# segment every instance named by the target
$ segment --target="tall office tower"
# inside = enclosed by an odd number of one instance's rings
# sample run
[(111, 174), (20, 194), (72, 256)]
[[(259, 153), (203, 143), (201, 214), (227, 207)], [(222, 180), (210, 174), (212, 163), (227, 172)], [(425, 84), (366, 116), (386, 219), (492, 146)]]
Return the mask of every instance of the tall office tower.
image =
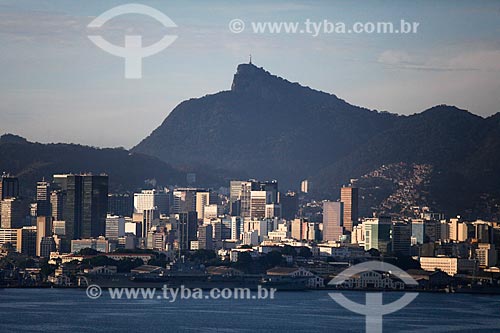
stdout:
[(123, 194), (108, 194), (108, 214), (126, 217), (132, 217), (134, 210), (134, 196), (127, 193)]
[(141, 193), (134, 193), (134, 213), (141, 213), (145, 210), (157, 209), (159, 214), (168, 214), (169, 211), (168, 206), (169, 202), (167, 193), (153, 189), (154, 190), (142, 190)]
[(134, 213), (132, 218), (133, 222), (140, 224), (141, 228), (140, 234), (135, 236), (146, 238), (148, 234), (152, 227), (159, 224), (159, 213), (155, 206), (154, 208), (150, 209), (145, 209), (140, 213)]
[[(239, 209), (239, 216), (246, 217), (251, 217), (251, 191), (260, 191), (265, 193), (265, 204), (279, 203), (278, 183), (276, 180), (263, 182), (260, 182), (256, 180), (243, 181), (235, 180), (230, 182), (230, 195), (231, 215), (236, 216), (238, 215), (235, 210)], [(235, 203), (239, 201), (239, 205)]]
[[(472, 224), (474, 228), (474, 238), (477, 239), (478, 243), (484, 243), (489, 244), (493, 243), (494, 236), (492, 224), (489, 222), (479, 220), (472, 223)], [(459, 238), (459, 241), (464, 241), (463, 239), (461, 240)]]
[(202, 249), (213, 250), (213, 228), (211, 224), (207, 224), (209, 225), (203, 225), (199, 227), (198, 228), (198, 243), (199, 249)]
[(63, 191), (59, 189), (60, 190), (54, 190), (50, 193), (50, 197), (51, 213), (53, 220), (58, 221), (64, 220), (63, 219), (64, 205), (66, 193)]
[(231, 180), (230, 183), (230, 193), (229, 198), (230, 202), (234, 202), (241, 199), (241, 195), (243, 183), (245, 183), (245, 181), (235, 180)]
[(266, 204), (267, 192), (265, 191), (251, 191), (250, 196), (250, 218), (255, 219), (261, 219), (265, 218), (266, 208)]
[(201, 189), (193, 188), (178, 188), (173, 191), (173, 201), (172, 210), (174, 214), (189, 212), (196, 211), (196, 193), (199, 191), (206, 191)]
[(226, 217), (221, 219), (221, 239), (223, 240), (227, 240), (231, 239), (232, 231), (232, 220), (230, 217)]
[(230, 183), (229, 203), (230, 209), (230, 215), (233, 216), (240, 216), (241, 214), (241, 200), (243, 185), (246, 182), (237, 180), (231, 180)]
[(211, 191), (207, 190), (206, 191), (202, 191), (196, 192), (196, 209), (197, 215), (199, 220), (204, 220), (205, 216), (205, 206), (210, 205), (210, 192)]
[(54, 175), (53, 184), (59, 187), (64, 194), (63, 211), (62, 218), (65, 222), (66, 239), (68, 241), (81, 238), (96, 238), (105, 234), (105, 222), (107, 213), (108, 185), (108, 175), (98, 175), (84, 174), (80, 175), (68, 174), (63, 175)]
[(343, 225), (343, 215), (344, 217), (343, 211), (344, 207), (342, 202), (323, 202), (323, 241), (339, 241), (344, 232)]
[(279, 199), (278, 184), (277, 180), (273, 180), (271, 181), (267, 181), (258, 183), (259, 190), (261, 191), (265, 191), (266, 193), (266, 204), (277, 204)]
[(210, 225), (212, 225), (213, 235), (213, 241), (216, 243), (220, 243), (222, 240), (222, 222), (221, 224), (220, 220), (215, 220), (210, 222)]
[(471, 224), (462, 222), (458, 224), (458, 237), (457, 241), (459, 242), (463, 242), (467, 240), (469, 233), (469, 227), (470, 225)]
[(24, 202), (17, 198), (7, 198), (2, 200), (1, 209), (1, 228), (8, 228), (6, 229), (15, 228), (22, 228), (24, 224), (26, 215), (27, 217), (28, 210)]
[(41, 239), (40, 248), (40, 252), (39, 256), (47, 258), (50, 257), (50, 252), (55, 252), (57, 248), (56, 243), (53, 237), (45, 237)]
[(425, 225), (424, 230), (424, 240), (427, 242), (432, 242), (430, 243), (437, 241), (441, 236), (441, 223), (440, 221), (432, 220), (424, 220)]
[(37, 212), (37, 216), (51, 216), (50, 185), (49, 183), (43, 180), (44, 181), (37, 182), (36, 196)]
[(457, 241), (458, 239), (458, 225), (461, 221), (460, 222), (460, 218), (451, 218), (449, 224), (449, 239), (453, 241)]
[(111, 239), (117, 239), (120, 237), (124, 237), (125, 235), (125, 218), (122, 216), (114, 215), (110, 215), (108, 214), (106, 218), (106, 222), (105, 237)]
[(303, 232), (302, 232), (304, 239), (308, 240), (309, 241), (315, 241), (319, 239), (318, 235), (319, 233), (319, 226), (317, 223), (304, 221), (302, 224), (303, 228)]
[(305, 239), (303, 232), (304, 231), (303, 226), (303, 220), (301, 219), (293, 219), (295, 220), (291, 221), (291, 236), (292, 238), (300, 241), (304, 239)]
[(231, 240), (240, 240), (240, 236), (243, 232), (243, 223), (241, 218), (237, 216), (232, 216), (231, 219)]
[(83, 215), (82, 222), (82, 231), (81, 238), (92, 238), (102, 236), (105, 234), (105, 224), (107, 212), (108, 186), (108, 176), (103, 176), (83, 175), (83, 200), (82, 205), (83, 209), (82, 211)]
[(178, 229), (178, 233), (179, 249), (182, 251), (191, 249), (190, 248), (191, 241), (196, 240), (198, 223), (197, 219), (197, 215), (196, 211), (191, 211), (189, 212), (183, 212), (179, 213)]
[(367, 219), (363, 222), (365, 229), (365, 250), (376, 249), (382, 254), (386, 254), (390, 252), (392, 222), (390, 217), (381, 217), (377, 218), (371, 218)]
[(206, 206), (205, 206), (203, 210), (204, 218), (205, 221), (210, 221), (211, 219), (215, 219), (219, 217), (219, 215), (221, 215), (220, 207), (216, 204), (211, 204)]
[(41, 243), (43, 238), (52, 236), (52, 230), (53, 232), (52, 223), (52, 218), (49, 216), (38, 216), (36, 220), (36, 254), (37, 256), (41, 256)]
[(414, 237), (417, 244), (424, 244), (425, 240), (425, 225), (424, 220), (420, 219), (412, 219), (411, 223), (411, 227), (412, 237)]
[(1, 177), (0, 184), (0, 200), (6, 199), (9, 198), (18, 198), (19, 196), (19, 182), (17, 177), (13, 177), (8, 174), (4, 173)]
[(412, 229), (412, 225), (402, 222), (395, 222), (392, 226), (392, 253), (397, 256), (410, 256), (411, 239)]
[(281, 204), (272, 203), (270, 204), (266, 204), (265, 207), (265, 218), (272, 218), (276, 217), (277, 218), (281, 218), (282, 214)]
[(53, 222), (52, 220), (52, 234), (60, 237), (64, 237), (66, 233), (65, 228), (65, 221), (58, 221), (54, 220)]
[(281, 205), (282, 213), (282, 217), (287, 220), (291, 220), (295, 218), (299, 208), (298, 197), (298, 195), (294, 192), (289, 192), (284, 195), (280, 196), (279, 201)]
[[(237, 197), (239, 202), (238, 209), (239, 207), (239, 216), (246, 217), (250, 216), (250, 194), (252, 191), (252, 182), (248, 181), (231, 181), (231, 190), (230, 194), (232, 198), (234, 198), (234, 193), (238, 193)], [(236, 216), (233, 211), (233, 216)], [(233, 200), (235, 199), (230, 199)]]
[(344, 228), (348, 231), (353, 231), (353, 226), (357, 224), (358, 220), (358, 188), (350, 186), (346, 187), (341, 187), (341, 196), (340, 200), (344, 205)]
[[(26, 226), (19, 229), (18, 234), (18, 241), (17, 248), (18, 246), (18, 251), (25, 255), (30, 256), (34, 256), (39, 254), (36, 253), (37, 241), (37, 227), (33, 226)], [(20, 247), (20, 252), (19, 250)]]
[(301, 183), (301, 192), (304, 193), (308, 193), (309, 191), (309, 181), (307, 180), (303, 180)]

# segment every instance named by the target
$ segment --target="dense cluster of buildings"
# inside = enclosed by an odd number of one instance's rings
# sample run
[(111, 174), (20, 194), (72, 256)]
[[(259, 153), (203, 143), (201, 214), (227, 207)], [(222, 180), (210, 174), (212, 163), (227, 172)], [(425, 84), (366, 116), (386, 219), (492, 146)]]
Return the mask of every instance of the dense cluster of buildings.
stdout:
[(235, 262), (244, 251), (255, 257), (288, 245), (297, 249), (308, 248), (314, 259), (351, 263), (373, 257), (412, 257), (419, 262), (422, 270), (432, 272), (439, 270), (451, 276), (462, 273), (474, 274), (481, 270), (496, 270), (500, 237), (500, 227), (497, 223), (482, 221), (462, 221), (460, 217), (448, 219), (424, 209), (419, 218), (394, 218), (383, 216), (359, 217), (359, 189), (353, 184), (341, 188), (339, 201), (322, 201), (322, 221), (304, 217), (299, 207), (307, 205), (304, 194), (311, 188), (307, 181), (302, 182), (300, 194), (294, 192), (280, 193), (277, 181), (231, 180), (228, 188), (216, 192), (210, 189), (190, 187), (168, 187), (142, 190), (136, 193), (108, 193), (108, 176), (88, 174), (57, 174), (50, 182), (43, 180), (36, 184), (36, 197), (28, 201), (20, 196), (18, 178), (4, 174), (0, 181), (1, 209), (0, 246), (33, 257), (70, 257), (88, 248), (104, 253), (112, 253), (119, 249), (147, 249), (160, 252), (173, 261), (189, 251), (204, 250), (214, 251), (220, 256)]

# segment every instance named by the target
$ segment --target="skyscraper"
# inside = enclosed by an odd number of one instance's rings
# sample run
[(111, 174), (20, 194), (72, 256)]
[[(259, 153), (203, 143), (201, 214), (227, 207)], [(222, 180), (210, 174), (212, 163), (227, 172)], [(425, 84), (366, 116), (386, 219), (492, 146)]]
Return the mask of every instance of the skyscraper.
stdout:
[(250, 214), (249, 216), (254, 219), (262, 219), (265, 217), (266, 209), (266, 202), (267, 192), (265, 191), (251, 191), (250, 196)]
[(9, 229), (10, 228), (22, 228), (24, 224), (25, 218), (28, 212), (26, 205), (18, 198), (11, 198), (13, 197), (2, 200), (1, 209), (1, 227)]
[(1, 177), (0, 184), (0, 200), (3, 200), (9, 198), (15, 198), (19, 197), (19, 182), (17, 177), (13, 177), (8, 174), (4, 173)]
[(203, 225), (198, 228), (198, 239), (199, 249), (203, 249), (212, 250), (213, 248), (213, 228), (211, 224), (207, 224), (209, 225)]
[(178, 230), (179, 249), (182, 251), (185, 250), (189, 250), (191, 242), (192, 241), (197, 239), (197, 215), (196, 211), (187, 212), (179, 213)]
[(53, 220), (57, 221), (61, 221), (63, 219), (64, 205), (66, 193), (63, 191), (59, 189), (60, 190), (55, 190), (51, 192), (50, 197), (51, 213)]
[(365, 227), (365, 250), (376, 249), (382, 254), (386, 254), (390, 251), (392, 222), (390, 217), (382, 217), (378, 218), (374, 218), (366, 219), (363, 223)]
[[(243, 217), (251, 217), (251, 206), (252, 192), (263, 192), (265, 200), (264, 204), (274, 204), (278, 203), (279, 192), (278, 191), (278, 182), (275, 180), (263, 182), (251, 179), (253, 180), (241, 181), (235, 180), (230, 182), (230, 193), (231, 215), (236, 216), (235, 209), (239, 209), (239, 215)], [(259, 201), (261, 196), (259, 193)], [(239, 201), (239, 205), (235, 203)], [(256, 198), (256, 193), (253, 198)]]
[(37, 183), (36, 197), (37, 209), (37, 216), (51, 216), (50, 185), (49, 183), (43, 180)]
[(340, 200), (344, 205), (344, 218), (343, 216), (344, 226), (345, 230), (349, 231), (353, 231), (353, 226), (357, 224), (358, 218), (358, 188), (350, 186), (346, 187), (341, 187), (341, 193)]
[(342, 202), (323, 202), (323, 241), (338, 241), (343, 234), (343, 215), (344, 217), (343, 211), (344, 207)]
[(116, 215), (126, 217), (132, 217), (134, 209), (134, 197), (126, 192), (125, 194), (108, 194), (108, 214), (112, 215)]
[(65, 222), (65, 228), (67, 240), (83, 238), (93, 238), (105, 235), (105, 223), (107, 210), (108, 188), (108, 175), (96, 175), (86, 174), (80, 175), (68, 174), (66, 175), (55, 175), (53, 183), (58, 185), (65, 195), (63, 211), (63, 219)]
[(196, 210), (198, 218), (198, 219), (203, 220), (205, 217), (205, 206), (209, 205), (210, 203), (210, 192), (211, 191), (208, 190), (204, 191), (200, 191), (196, 193)]
[(52, 226), (52, 218), (49, 216), (38, 216), (36, 222), (36, 254), (37, 256), (41, 256), (41, 244), (42, 240), (46, 237), (50, 237), (52, 234), (53, 229)]
[(168, 204), (169, 202), (167, 193), (153, 189), (154, 190), (142, 190), (141, 193), (134, 193), (134, 197), (133, 201), (134, 207), (134, 213), (141, 213), (145, 210), (149, 210), (154, 209), (158, 210), (158, 214), (168, 214)]
[(178, 188), (173, 191), (173, 206), (172, 204), (173, 213), (182, 213), (196, 211), (196, 193), (202, 190), (195, 188)]
[(392, 226), (392, 253), (397, 256), (409, 256), (410, 254), (411, 241), (412, 225), (402, 222), (395, 222)]
[(301, 183), (301, 192), (304, 193), (308, 193), (310, 189), (310, 185), (308, 180), (303, 180)]
[(294, 219), (298, 211), (299, 206), (298, 199), (298, 195), (294, 192), (289, 192), (284, 195), (281, 195), (279, 200), (281, 205), (282, 213), (282, 217), (287, 220), (291, 220)]

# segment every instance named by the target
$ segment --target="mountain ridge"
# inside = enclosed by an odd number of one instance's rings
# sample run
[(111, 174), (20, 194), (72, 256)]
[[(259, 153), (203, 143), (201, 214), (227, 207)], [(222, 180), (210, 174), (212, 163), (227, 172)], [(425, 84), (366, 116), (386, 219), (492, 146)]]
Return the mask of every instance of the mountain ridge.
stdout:
[[(311, 179), (316, 185), (317, 197), (335, 197), (340, 186), (385, 164), (402, 162), (433, 165), (433, 183), (443, 186), (444, 190), (433, 188), (437, 208), (454, 213), (459, 210), (448, 202), (441, 204), (449, 188), (457, 188), (457, 180), (474, 189), (467, 196), (462, 187), (459, 192), (463, 196), (460, 205), (478, 195), (482, 186), (495, 196), (499, 196), (500, 169), (488, 161), (493, 153), (500, 155), (497, 135), (500, 131), (500, 114), (485, 118), (454, 106), (441, 104), (411, 115), (381, 112), (350, 104), (337, 96), (288, 81), (252, 64), (240, 64), (233, 78), (232, 89), (181, 102), (151, 134), (131, 150), (154, 156), (175, 165), (201, 164), (256, 178), (279, 179), (282, 188), (296, 189), (301, 179)], [(483, 176), (485, 171), (494, 180), (488, 183)], [(479, 159), (475, 164), (468, 154)], [(481, 165), (488, 165), (490, 170), (482, 170)], [(496, 184), (499, 190), (492, 189)]]
[[(44, 144), (36, 142), (31, 142), (22, 137), (12, 134), (5, 134), (0, 137), (0, 171), (9, 173), (19, 178), (23, 195), (32, 196), (35, 189), (36, 182), (42, 179), (51, 179), (53, 174), (62, 173), (74, 173), (89, 172), (97, 174), (104, 173), (109, 174), (110, 192), (121, 192), (134, 191), (151, 186), (151, 182), (155, 182), (159, 185), (185, 185), (187, 170), (174, 168), (168, 164), (154, 157), (138, 153), (133, 153), (121, 148), (99, 148), (75, 144), (57, 143)], [(202, 174), (198, 175), (203, 184), (219, 184), (220, 180), (214, 176)]]

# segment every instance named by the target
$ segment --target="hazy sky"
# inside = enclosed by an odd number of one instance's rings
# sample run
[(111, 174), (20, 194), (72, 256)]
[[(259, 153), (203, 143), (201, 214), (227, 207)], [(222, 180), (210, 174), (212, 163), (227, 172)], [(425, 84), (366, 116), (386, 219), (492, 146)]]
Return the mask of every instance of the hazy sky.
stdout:
[[(89, 22), (104, 11), (129, 1), (69, 0), (0, 0), (0, 133), (7, 132), (15, 133), (39, 142), (71, 142), (99, 146), (133, 146), (157, 127), (174, 107), (183, 100), (229, 89), (237, 64), (248, 61), (248, 54), (252, 54), (254, 63), (277, 75), (320, 90), (333, 93), (353, 104), (403, 114), (416, 113), (437, 104), (451, 104), (486, 117), (500, 110), (500, 2), (488, 1), (351, 1), (139, 1), (163, 12), (177, 24), (178, 28), (166, 28), (153, 19), (140, 15), (125, 15), (115, 18), (98, 30), (87, 28)], [(251, 32), (250, 22), (302, 22), (306, 19), (344, 23), (390, 21), (399, 24), (400, 19), (419, 22), (418, 33), (406, 35), (382, 34), (321, 34), (316, 37), (306, 34), (258, 34)], [(143, 60), (143, 78), (139, 80), (124, 80), (124, 60), (106, 53), (97, 47), (86, 37), (90, 34), (99, 34), (112, 43), (123, 45), (124, 34), (141, 34), (145, 45), (153, 44), (166, 34), (177, 35), (177, 40), (164, 51)], [(246, 30), (236, 35), (228, 30), (228, 23), (237, 17), (246, 23)]]

